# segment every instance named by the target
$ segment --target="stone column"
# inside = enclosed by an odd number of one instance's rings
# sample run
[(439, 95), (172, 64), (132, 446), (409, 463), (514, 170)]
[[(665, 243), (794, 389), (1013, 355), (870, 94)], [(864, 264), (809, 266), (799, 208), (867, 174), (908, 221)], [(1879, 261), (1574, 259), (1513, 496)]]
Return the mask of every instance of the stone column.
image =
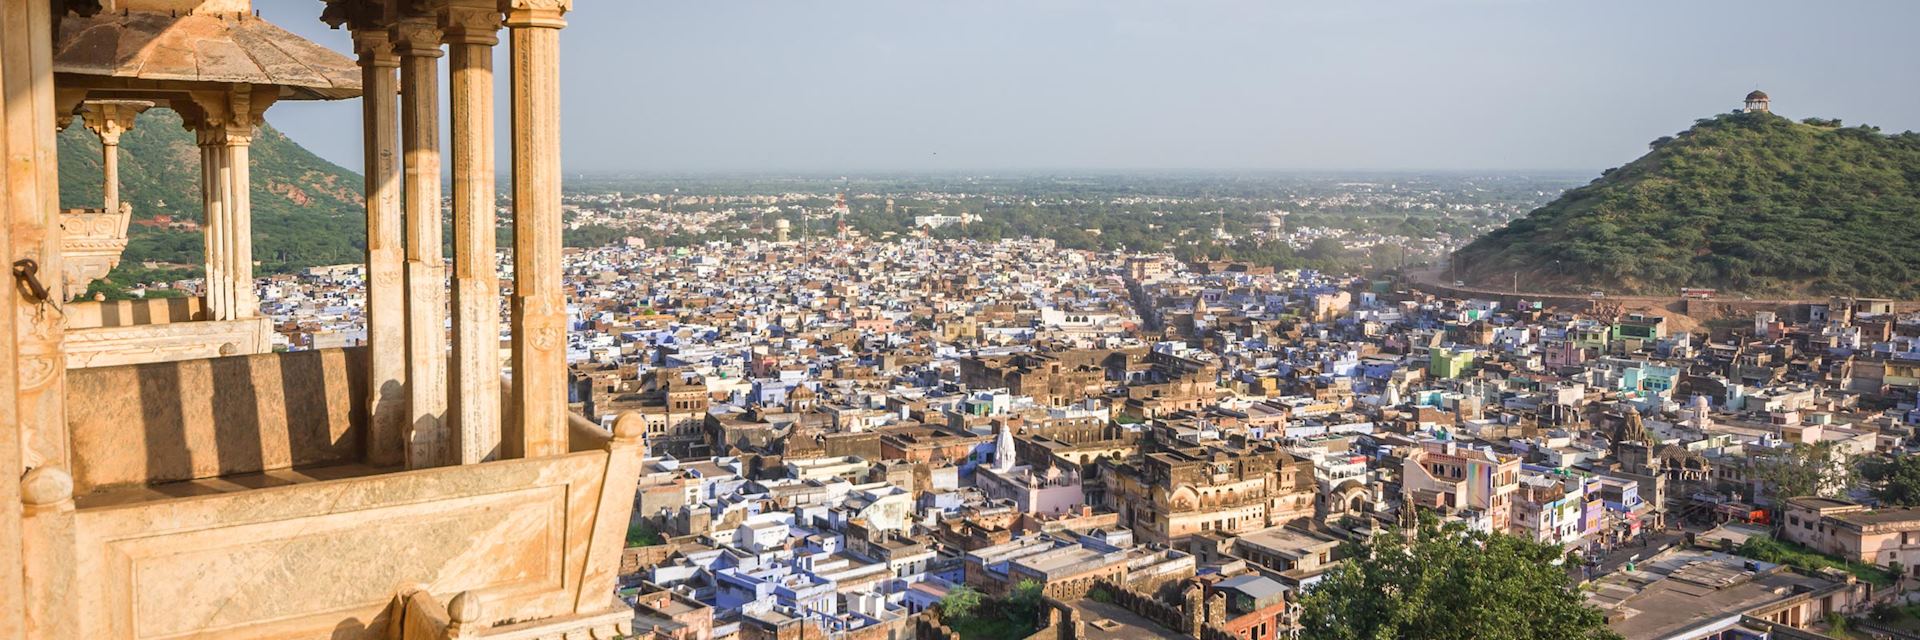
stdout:
[(496, 258), (496, 217), (493, 54), (502, 20), (496, 0), (449, 0), (442, 18), (450, 54), (451, 143), (454, 246), (452, 396), (448, 420), (457, 462), (469, 464), (499, 457), (501, 401), (499, 343), (499, 287)]
[(118, 156), (118, 145), (121, 132), (115, 128), (102, 127), (94, 130), (100, 138), (102, 146), (103, 180), (103, 211), (109, 214), (117, 213), (120, 208), (120, 198)]
[(225, 148), (219, 131), (211, 127), (203, 126), (195, 131), (201, 159), (201, 191), (203, 202), (203, 220), (205, 303), (210, 320), (231, 320), (231, 281), (227, 273), (228, 255), (226, 201), (224, 162)]
[(447, 379), (446, 286), (441, 229), (441, 167), (438, 121), (439, 106), (438, 59), (443, 55), (438, 20), (432, 15), (403, 15), (393, 28), (393, 42), (401, 60), (401, 110), (406, 228), (406, 281), (408, 426), (407, 467), (414, 468), (438, 466), (452, 462), (444, 423), (447, 405)]
[(561, 265), (562, 242), (558, 64), (558, 35), (572, 0), (505, 0), (502, 4), (510, 31), (513, 157), (514, 283), (512, 302), (512, 357), (514, 406), (519, 433), (504, 437), (504, 457), (539, 457), (564, 453), (567, 447), (566, 340), (567, 322)]
[(103, 181), (103, 210), (110, 214), (125, 214), (122, 210), (119, 179), (118, 146), (122, 134), (132, 129), (138, 115), (152, 106), (153, 102), (124, 100), (91, 100), (86, 102), (82, 116), (85, 126), (99, 137), (102, 145)]
[(250, 144), (256, 124), (277, 96), (271, 91), (256, 92), (251, 85), (239, 85), (221, 91), (191, 91), (189, 101), (175, 101), (174, 107), (181, 112), (184, 125), (195, 132), (201, 150), (203, 207), (205, 214), (207, 305), (211, 320), (231, 320), (258, 316), (253, 286), (250, 217)]
[(72, 596), (75, 563), (70, 449), (65, 416), (64, 320), (58, 305), (67, 299), (59, 230), (55, 104), (70, 109), (77, 101), (56, 96), (52, 66), (50, 3), (27, 0), (0, 0), (0, 246), (11, 269), (8, 291), (0, 296), (0, 329), (8, 335), (0, 344), (0, 421), (0, 553), (12, 554), (0, 567), (0, 636), (42, 639), (77, 638), (78, 609)]
[(241, 85), (229, 93), (230, 107), (229, 119), (225, 123), (223, 171), (227, 193), (225, 211), (228, 218), (228, 275), (231, 281), (230, 314), (235, 319), (256, 317), (258, 306), (253, 273), (250, 194), (250, 144), (254, 128), (256, 110), (253, 105), (253, 93), (250, 86)]
[(0, 557), (0, 638), (68, 637), (46, 613), (32, 608), (28, 590), (60, 586), (71, 577), (72, 567), (30, 568), (24, 560), (23, 536), (45, 534), (24, 532), (22, 477), (29, 469), (69, 466), (65, 414), (63, 334), (59, 312), (51, 306), (63, 300), (57, 213), (57, 153), (50, 3), (34, 0), (0, 0), (0, 249), (8, 266), (19, 260), (35, 260), (35, 276), (49, 291), (44, 300), (23, 286), (24, 275), (9, 275), (11, 284), (0, 295), (0, 387)]
[[(25, 0), (0, 0), (0, 112), (0, 213), (4, 213), (0, 233), (11, 278), (3, 304), (14, 312), (5, 319), (13, 330), (12, 340), (0, 340), (0, 355), (11, 356), (1, 361), (13, 385), (0, 390), (0, 399), (18, 399), (0, 410), (0, 434), (19, 427), (18, 438), (0, 446), (0, 454), (17, 444), (18, 464), (6, 478), (16, 478), (27, 469), (45, 466), (68, 466), (64, 403), (64, 333), (58, 305), (65, 300), (58, 228), (57, 153), (51, 42), (51, 20), (48, 3)], [(24, 259), (34, 261), (31, 278), (24, 267), (14, 272), (11, 265)], [(36, 280), (47, 292), (43, 299), (26, 284)]]
[(227, 94), (227, 119), (219, 124), (221, 151), (221, 184), (227, 191), (223, 213), (227, 213), (227, 319), (240, 319), (257, 315), (258, 304), (253, 303), (253, 209), (252, 186), (253, 172), (248, 165), (252, 163), (253, 125), (253, 86), (237, 85)]
[(407, 417), (407, 366), (404, 270), (405, 265), (397, 111), (397, 70), (399, 66), (387, 29), (355, 28), (352, 33), (362, 72), (365, 191), (367, 211), (366, 321), (369, 368), (369, 406), (370, 426), (366, 454), (371, 464), (386, 466), (404, 464), (409, 421)]

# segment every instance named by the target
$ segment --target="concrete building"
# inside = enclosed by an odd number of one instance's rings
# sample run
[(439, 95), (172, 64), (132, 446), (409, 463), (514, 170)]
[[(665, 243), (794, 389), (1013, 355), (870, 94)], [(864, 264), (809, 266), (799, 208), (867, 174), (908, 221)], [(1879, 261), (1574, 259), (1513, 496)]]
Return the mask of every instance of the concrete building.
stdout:
[(1787, 499), (1779, 532), (1785, 539), (1849, 561), (1892, 568), (1897, 565), (1903, 573), (1920, 577), (1920, 509), (1870, 509), (1862, 505), (1844, 500), (1815, 497), (1795, 497)]
[(1460, 516), (1476, 528), (1492, 532), (1508, 532), (1513, 514), (1513, 495), (1518, 491), (1521, 460), (1517, 457), (1464, 446), (1452, 440), (1428, 440), (1407, 455), (1402, 464), (1402, 482), (1419, 507), (1440, 510), (1443, 514)]
[(1606, 613), (1609, 628), (1627, 640), (1716, 640), (1726, 638), (1754, 638), (1805, 637), (1790, 633), (1824, 619), (1829, 613), (1850, 614), (1865, 609), (1870, 587), (1843, 573), (1826, 578), (1799, 574), (1785, 567), (1714, 552), (1683, 548), (1664, 552), (1640, 562), (1635, 571), (1615, 573), (1596, 581), (1586, 592), (1589, 603)]
[(1120, 521), (1146, 541), (1171, 544), (1195, 534), (1217, 531), (1237, 534), (1312, 518), (1314, 512), (1315, 488), (1312, 464), (1270, 446), (1262, 445), (1249, 448), (1220, 447), (1164, 450), (1147, 454), (1133, 462), (1100, 461), (1100, 467), (1107, 484), (1107, 502), (1119, 513)]

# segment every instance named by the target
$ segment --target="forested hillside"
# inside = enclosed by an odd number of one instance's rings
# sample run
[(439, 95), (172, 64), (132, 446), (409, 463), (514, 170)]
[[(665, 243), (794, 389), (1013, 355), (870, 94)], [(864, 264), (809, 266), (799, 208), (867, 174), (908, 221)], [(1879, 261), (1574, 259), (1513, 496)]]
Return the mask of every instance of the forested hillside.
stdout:
[[(365, 261), (363, 183), (359, 175), (316, 156), (270, 126), (262, 125), (251, 145), (252, 223), (257, 274), (268, 274), (318, 265)], [(177, 113), (155, 108), (140, 116), (134, 129), (122, 136), (120, 159), (123, 200), (132, 204), (135, 222), (165, 215), (178, 220), (202, 221), (198, 151), (193, 134), (183, 128)], [(178, 277), (199, 272), (203, 249), (201, 232), (134, 224), (123, 264), (111, 279), (125, 284), (157, 277)], [(99, 138), (76, 123), (59, 136), (61, 207), (100, 207), (102, 178)], [(157, 270), (145, 267), (146, 262), (159, 264)]]
[(1453, 256), (1458, 274), (1473, 282), (1504, 287), (1517, 276), (1522, 289), (1664, 294), (1689, 286), (1776, 296), (1842, 294), (1920, 298), (1920, 133), (1883, 134), (1875, 127), (1846, 127), (1835, 121), (1812, 119), (1797, 123), (1765, 112), (1728, 114), (1701, 120), (1687, 131), (1652, 142), (1649, 154), (1614, 170), (1461, 249)]

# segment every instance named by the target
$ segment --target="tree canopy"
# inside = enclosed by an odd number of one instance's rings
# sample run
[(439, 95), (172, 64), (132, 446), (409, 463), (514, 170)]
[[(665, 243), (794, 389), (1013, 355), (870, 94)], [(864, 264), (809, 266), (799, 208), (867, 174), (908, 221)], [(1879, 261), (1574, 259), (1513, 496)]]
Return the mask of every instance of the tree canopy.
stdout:
[(961, 585), (949, 591), (939, 602), (942, 615), (948, 618), (963, 619), (969, 616), (979, 607), (983, 600), (982, 594), (968, 585)]
[(1829, 440), (1815, 443), (1797, 443), (1754, 458), (1754, 478), (1769, 495), (1778, 500), (1799, 496), (1837, 496), (1857, 481), (1855, 468), (1848, 464), (1838, 443)]
[(1920, 506), (1920, 456), (1893, 456), (1862, 466), (1862, 476), (1871, 483), (1873, 496), (1887, 506), (1908, 507)]
[(1302, 640), (1479, 640), (1614, 639), (1620, 637), (1606, 627), (1602, 613), (1586, 604), (1563, 566), (1564, 553), (1560, 548), (1508, 535), (1472, 532), (1457, 524), (1443, 527), (1430, 520), (1421, 524), (1411, 543), (1398, 531), (1375, 536), (1368, 544), (1351, 546), (1349, 559), (1302, 596)]

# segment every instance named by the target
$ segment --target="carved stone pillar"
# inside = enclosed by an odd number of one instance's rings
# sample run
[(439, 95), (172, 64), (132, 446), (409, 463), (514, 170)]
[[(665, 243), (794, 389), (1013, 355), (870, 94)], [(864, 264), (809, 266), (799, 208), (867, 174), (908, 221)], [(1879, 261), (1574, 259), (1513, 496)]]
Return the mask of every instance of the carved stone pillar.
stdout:
[[(57, 152), (50, 3), (33, 0), (0, 0), (0, 248), (10, 269), (8, 285), (0, 297), (0, 401), (0, 557), (0, 634), (0, 638), (69, 637), (48, 624), (47, 612), (31, 610), (27, 589), (71, 575), (72, 567), (53, 567), (54, 576), (23, 561), (22, 475), (32, 468), (69, 466), (64, 399), (64, 353), (60, 314), (53, 306), (65, 300), (57, 230)], [(29, 259), (33, 267), (10, 266)]]
[(439, 106), (438, 67), (442, 35), (435, 15), (410, 15), (401, 17), (393, 29), (395, 50), (400, 54), (402, 143), (404, 151), (406, 238), (407, 381), (409, 433), (406, 465), (412, 469), (452, 463), (445, 423), (447, 404), (447, 298), (441, 224), (441, 165), (438, 122)]
[(368, 460), (375, 465), (399, 465), (405, 463), (409, 421), (407, 414), (407, 350), (404, 278), (405, 261), (401, 193), (402, 188), (397, 111), (399, 57), (393, 51), (388, 29), (355, 27), (353, 37), (362, 72), (365, 191), (367, 211), (367, 235), (366, 318), (369, 370), (369, 405), (370, 427), (367, 449)]
[(121, 206), (119, 177), (118, 148), (121, 131), (116, 127), (105, 126), (95, 129), (101, 140), (102, 146), (103, 180), (103, 210), (110, 214), (118, 212)]
[(496, 261), (495, 119), (492, 56), (502, 18), (496, 0), (449, 0), (442, 18), (450, 55), (452, 198), (454, 246), (452, 396), (448, 422), (457, 463), (470, 464), (498, 457), (500, 430), (499, 286)]
[(514, 256), (515, 283), (512, 300), (512, 367), (516, 433), (503, 438), (504, 457), (536, 457), (560, 454), (566, 451), (566, 303), (562, 283), (562, 245), (558, 37), (572, 0), (503, 0), (502, 5), (510, 31), (512, 96)]
[(225, 126), (223, 167), (229, 224), (228, 273), (232, 282), (231, 301), (231, 316), (236, 319), (258, 317), (258, 307), (253, 270), (250, 197), (250, 145), (256, 123), (251, 101), (250, 87), (241, 87), (230, 93), (231, 115)]
[[(87, 129), (96, 134), (101, 143), (103, 174), (102, 207), (96, 211), (70, 210), (61, 212), (63, 280), (70, 296), (83, 295), (91, 282), (108, 276), (119, 263), (126, 246), (131, 210), (120, 199), (118, 150), (121, 134), (132, 129), (139, 113), (152, 106), (151, 102), (127, 100), (91, 100), (74, 106)], [(63, 99), (72, 98), (69, 90), (58, 90)]]
[(227, 320), (232, 318), (232, 280), (227, 271), (229, 244), (227, 240), (228, 224), (225, 182), (225, 147), (222, 140), (224, 130), (210, 126), (199, 126), (195, 131), (200, 152), (203, 217), (202, 221), (205, 295), (205, 306), (210, 320)]
[(137, 116), (152, 106), (152, 102), (124, 100), (98, 100), (86, 102), (82, 117), (86, 127), (99, 137), (102, 145), (103, 181), (103, 210), (109, 214), (122, 214), (119, 174), (118, 147), (122, 134), (133, 129)]
[(173, 107), (182, 113), (183, 125), (196, 132), (202, 159), (202, 192), (205, 215), (207, 306), (212, 320), (228, 320), (257, 317), (257, 303), (254, 289), (250, 221), (250, 144), (253, 132), (278, 94), (270, 90), (256, 91), (251, 85), (238, 85), (224, 91), (192, 91), (189, 101), (175, 101)]

